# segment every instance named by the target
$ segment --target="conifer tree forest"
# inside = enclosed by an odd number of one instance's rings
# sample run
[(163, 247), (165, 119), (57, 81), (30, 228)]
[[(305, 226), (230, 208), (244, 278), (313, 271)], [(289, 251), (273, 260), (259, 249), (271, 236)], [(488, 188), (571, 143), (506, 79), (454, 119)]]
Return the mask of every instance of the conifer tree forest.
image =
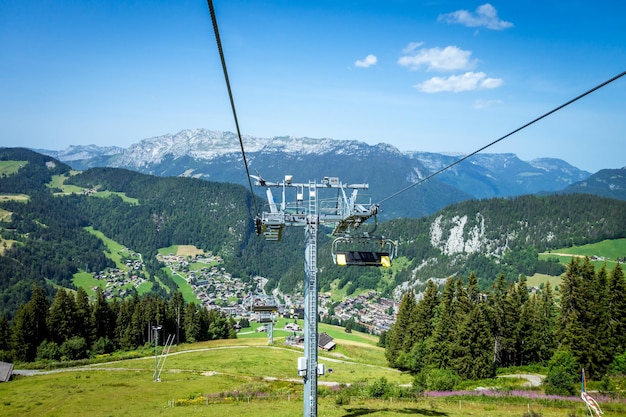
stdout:
[[(102, 291), (98, 289), (95, 301), (90, 302), (85, 290), (80, 288), (75, 292), (60, 288), (50, 303), (43, 288), (35, 284), (32, 289), (30, 301), (20, 306), (12, 322), (5, 317), (0, 317), (0, 361), (10, 361), (31, 362), (37, 360), (75, 360), (108, 353), (118, 350), (132, 350), (151, 343), (153, 336), (152, 326), (161, 325), (161, 335), (171, 335), (177, 343), (194, 342), (218, 339), (236, 338), (233, 319), (218, 311), (202, 308), (193, 303), (185, 303), (181, 293), (174, 293), (168, 300), (152, 293), (139, 297), (136, 292), (133, 297), (122, 300), (106, 301)], [(167, 336), (161, 336), (163, 341)]]
[(588, 258), (581, 259), (573, 258), (566, 269), (557, 299), (549, 283), (536, 293), (528, 293), (525, 276), (521, 275), (518, 281), (508, 283), (502, 273), (495, 281), (489, 291), (479, 292), (475, 275), (471, 274), (467, 280), (460, 278), (448, 278), (440, 292), (433, 280), (428, 281), (426, 289), (418, 302), (414, 292), (410, 290), (403, 296), (395, 323), (383, 338), (386, 356), (390, 366), (419, 375), (434, 369), (444, 369), (462, 379), (478, 379), (494, 377), (497, 369), (503, 367), (537, 365), (553, 367), (565, 366), (565, 357), (573, 363), (574, 377), (583, 367), (591, 378), (600, 379), (610, 371), (612, 363), (622, 362), (626, 356), (626, 284), (620, 263), (610, 272), (604, 267), (597, 272)]

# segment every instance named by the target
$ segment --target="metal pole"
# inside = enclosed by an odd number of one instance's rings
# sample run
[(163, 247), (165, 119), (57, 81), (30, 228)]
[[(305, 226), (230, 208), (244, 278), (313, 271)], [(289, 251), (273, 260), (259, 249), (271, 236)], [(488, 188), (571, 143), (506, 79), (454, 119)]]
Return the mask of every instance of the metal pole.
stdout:
[(309, 207), (308, 220), (305, 229), (306, 244), (305, 253), (305, 278), (304, 293), (305, 291), (304, 322), (305, 350), (304, 355), (307, 360), (307, 369), (304, 384), (304, 417), (317, 417), (317, 371), (318, 363), (317, 337), (318, 330), (317, 315), (317, 269), (316, 265), (317, 257), (317, 232), (318, 226), (316, 190), (315, 184), (309, 184)]
[(162, 326), (158, 325), (160, 326), (153, 326), (152, 328), (154, 332), (155, 348), (155, 369), (153, 377), (153, 379), (156, 383), (159, 380), (158, 375), (158, 333)]

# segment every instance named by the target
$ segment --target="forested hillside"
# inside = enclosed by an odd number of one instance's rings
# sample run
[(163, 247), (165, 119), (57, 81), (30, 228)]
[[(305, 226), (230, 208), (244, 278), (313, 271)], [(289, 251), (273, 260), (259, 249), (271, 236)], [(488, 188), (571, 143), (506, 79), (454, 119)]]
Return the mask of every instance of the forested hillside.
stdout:
[[(188, 244), (223, 257), (225, 270), (245, 280), (258, 273), (268, 278), (267, 290), (277, 287), (287, 293), (299, 291), (303, 278), (303, 231), (296, 228), (286, 228), (282, 242), (266, 242), (254, 234), (252, 197), (243, 186), (179, 177), (162, 178), (114, 168), (96, 168), (83, 172), (70, 172), (69, 167), (50, 158), (22, 149), (1, 149), (0, 161), (26, 161), (18, 171), (0, 178), (0, 192), (6, 195), (25, 195), (27, 199), (2, 199), (0, 207), (6, 213), (0, 226), (5, 249), (0, 259), (4, 266), (0, 273), (0, 313), (14, 314), (18, 305), (27, 301), (32, 283), (37, 281), (52, 298), (57, 284), (72, 288), (72, 276), (79, 271), (95, 272), (112, 265), (101, 241), (85, 231), (87, 225), (142, 255), (154, 292), (164, 297), (177, 290), (176, 284), (164, 273), (155, 257), (158, 249), (177, 244)], [(606, 239), (626, 237), (626, 202), (582, 194), (544, 196), (529, 196), (468, 201), (449, 206), (431, 216), (418, 219), (396, 219), (381, 223), (376, 233), (398, 240), (400, 263), (390, 271), (376, 268), (340, 267), (333, 264), (330, 254), (330, 229), (322, 228), (319, 234), (318, 259), (320, 288), (327, 292), (333, 283), (348, 294), (365, 289), (377, 289), (388, 295), (411, 286), (421, 290), (428, 278), (477, 275), (479, 288), (487, 289), (501, 272), (511, 281), (521, 273), (528, 275), (540, 272), (558, 275), (564, 271), (561, 266), (537, 260), (537, 253), (552, 248), (596, 242)], [(80, 192), (61, 193), (59, 188), (50, 188), (54, 178), (60, 178)]]
[(549, 284), (537, 293), (529, 294), (524, 277), (515, 282), (507, 283), (504, 275), (500, 275), (487, 291), (479, 291), (475, 275), (466, 278), (448, 278), (441, 293), (431, 279), (428, 283), (423, 296), (418, 302), (412, 290), (406, 293), (400, 306), (396, 322), (388, 333), (381, 338), (386, 347), (386, 355), (390, 365), (417, 374), (417, 381), (424, 381), (435, 373), (451, 381), (458, 379), (479, 379), (493, 377), (498, 367), (537, 365), (549, 366), (546, 393), (573, 395), (581, 367), (585, 369), (591, 378), (600, 379), (610, 372), (619, 373), (624, 371), (623, 365), (626, 354), (626, 283), (620, 264), (610, 271), (603, 268), (596, 273), (589, 259), (582, 260), (573, 259), (568, 266), (560, 290), (560, 303), (555, 302), (553, 291)]
[[(238, 261), (253, 231), (250, 213), (251, 197), (241, 185), (212, 183), (189, 178), (159, 178), (120, 169), (96, 169), (82, 173), (70, 173), (69, 167), (50, 158), (22, 149), (1, 149), (0, 161), (24, 161), (18, 172), (0, 177), (0, 192), (5, 196), (0, 203), (0, 208), (5, 213), (0, 228), (4, 249), (0, 257), (0, 314), (14, 315), (19, 305), (29, 300), (31, 284), (38, 283), (51, 298), (56, 291), (55, 285), (73, 289), (72, 276), (79, 271), (94, 272), (116, 265), (104, 255), (105, 249), (102, 241), (84, 230), (88, 226), (100, 231), (110, 238), (142, 254), (155, 293), (165, 296), (178, 288), (163, 271), (155, 258), (157, 249), (175, 244), (190, 244), (222, 256), (230, 270), (246, 278), (254, 272), (246, 269), (258, 267), (258, 263), (246, 265)], [(64, 176), (67, 184), (83, 187), (84, 192), (64, 194), (50, 187), (55, 176)], [(113, 192), (96, 194), (96, 190)]]
[(537, 253), (556, 248), (626, 237), (626, 202), (584, 194), (569, 195), (531, 196), (467, 201), (450, 206), (431, 216), (417, 220), (407, 219), (396, 219), (383, 224), (384, 234), (399, 240), (400, 254), (410, 259), (410, 265), (395, 276), (396, 282), (418, 279), (424, 282), (431, 277), (445, 278), (450, 275), (469, 276), (472, 272), (477, 275), (481, 288), (487, 288), (500, 273), (504, 273), (508, 279), (514, 279), (521, 273), (529, 276), (537, 272), (549, 273), (551, 266), (545, 261), (538, 261)]

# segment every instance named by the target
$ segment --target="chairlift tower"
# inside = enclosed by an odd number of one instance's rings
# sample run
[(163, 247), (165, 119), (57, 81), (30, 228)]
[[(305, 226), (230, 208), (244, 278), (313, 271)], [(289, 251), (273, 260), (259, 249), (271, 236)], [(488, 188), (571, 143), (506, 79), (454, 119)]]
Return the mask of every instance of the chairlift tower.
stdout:
[(273, 344), (273, 327), (275, 318), (275, 314), (277, 311), (277, 306), (272, 300), (272, 304), (254, 305), (252, 307), (252, 312), (256, 314), (259, 323), (263, 323), (265, 327), (268, 338), (270, 344)]
[[(281, 241), (284, 226), (293, 226), (304, 227), (305, 236), (304, 325), (304, 357), (298, 360), (298, 374), (304, 378), (304, 417), (317, 417), (317, 389), (318, 373), (323, 374), (324, 367), (318, 365), (318, 327), (317, 236), (319, 224), (334, 225), (333, 235), (343, 240), (348, 239), (362, 223), (377, 214), (378, 206), (370, 203), (357, 202), (358, 190), (368, 189), (368, 184), (342, 184), (337, 177), (324, 177), (320, 183), (313, 181), (306, 183), (293, 183), (291, 175), (286, 175), (282, 182), (269, 182), (258, 176), (253, 176), (256, 186), (266, 187), (269, 211), (262, 213), (262, 217), (255, 219), (257, 234), (262, 234), (267, 241)], [(349, 253), (366, 253), (361, 251), (340, 253), (343, 264), (384, 266), (381, 262), (358, 263), (359, 256), (350, 256)], [(276, 203), (271, 188), (282, 188), (282, 200)], [(295, 200), (288, 201), (286, 194), (295, 191)], [(393, 253), (382, 253), (390, 263)], [(329, 194), (330, 198), (321, 198), (323, 194)], [(349, 261), (354, 259), (358, 259), (353, 264)]]
[(158, 346), (159, 332), (162, 328), (161, 324), (160, 325), (152, 326), (152, 329), (154, 333), (155, 349), (155, 370), (153, 375), (153, 379), (155, 382), (159, 382), (158, 361)]

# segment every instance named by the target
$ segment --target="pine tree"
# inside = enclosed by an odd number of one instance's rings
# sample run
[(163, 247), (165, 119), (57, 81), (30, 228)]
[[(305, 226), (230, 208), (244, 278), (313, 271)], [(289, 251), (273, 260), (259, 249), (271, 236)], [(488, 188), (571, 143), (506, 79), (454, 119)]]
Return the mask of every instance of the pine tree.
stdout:
[(36, 318), (32, 306), (27, 303), (19, 307), (13, 320), (11, 345), (12, 356), (16, 361), (29, 362), (35, 360), (38, 344), (37, 345)]
[(485, 311), (485, 306), (481, 303), (474, 307), (461, 324), (458, 333), (456, 342), (453, 348), (454, 352), (454, 358), (450, 361), (452, 369), (456, 371), (461, 378), (474, 379), (481, 379), (495, 377), (495, 367), (492, 360), (493, 354), (492, 350), (493, 343), (488, 316)]
[(130, 299), (122, 301), (119, 306), (119, 311), (116, 318), (116, 343), (123, 349), (129, 349), (137, 347), (135, 333), (133, 329), (132, 320), (136, 306), (138, 305), (138, 297), (134, 297)]
[(480, 292), (478, 286), (478, 279), (473, 271), (468, 278), (468, 282), (467, 293), (470, 300), (473, 305), (477, 304), (480, 300)]
[(522, 350), (523, 360), (523, 364), (538, 363), (545, 366), (553, 355), (557, 344), (555, 339), (556, 321), (557, 313), (553, 295), (550, 283), (548, 282), (543, 289), (542, 293), (533, 295), (525, 305), (523, 313), (529, 319), (524, 323), (528, 326), (524, 330), (522, 336), (524, 341)]
[(457, 323), (461, 323), (470, 312), (473, 308), (473, 304), (471, 301), (467, 290), (464, 286), (462, 277), (458, 277), (456, 281), (455, 297), (454, 298), (453, 307), (456, 317)]
[(54, 298), (49, 311), (47, 323), (49, 329), (51, 329), (50, 340), (56, 343), (60, 346), (67, 340), (78, 333), (78, 326), (76, 318), (76, 304), (73, 296), (64, 289), (60, 288)]
[(432, 335), (433, 329), (433, 320), (435, 315), (435, 311), (439, 302), (439, 294), (437, 286), (432, 280), (428, 280), (427, 285), (422, 298), (415, 306), (415, 317), (411, 326), (411, 333), (413, 336), (415, 341), (423, 341)]
[(577, 362), (588, 371), (592, 368), (591, 351), (593, 347), (590, 334), (589, 305), (585, 299), (591, 287), (591, 281), (589, 263), (588, 259), (581, 265), (578, 259), (573, 258), (568, 266), (561, 285), (561, 309), (557, 324), (557, 335), (559, 343), (559, 350), (565, 350), (571, 352)]
[(0, 316), (0, 358), (8, 357), (10, 348), (11, 334), (11, 327), (8, 318), (5, 316)]
[(88, 346), (90, 346), (94, 341), (94, 324), (91, 305), (86, 291), (81, 287), (79, 287), (76, 294), (76, 299), (75, 303), (76, 307), (76, 327), (77, 333), (75, 334), (85, 339)]
[(414, 318), (416, 304), (414, 292), (410, 289), (404, 296), (400, 304), (396, 320), (390, 329), (387, 338), (387, 346), (385, 354), (390, 366), (404, 369), (404, 364), (399, 360), (402, 355), (410, 351), (413, 342), (412, 337), (408, 334), (408, 330), (412, 327), (411, 325)]
[(591, 342), (594, 346), (591, 351), (591, 362), (594, 366), (590, 371), (597, 375), (604, 375), (606, 372), (615, 354), (611, 341), (610, 316), (607, 300), (608, 300), (608, 274), (604, 265), (595, 275), (591, 285), (591, 293), (587, 296), (591, 303), (590, 326), (590, 332)]
[(607, 296), (608, 312), (610, 328), (610, 343), (616, 355), (626, 351), (626, 283), (623, 271), (619, 263), (614, 268), (609, 276)]
[(512, 286), (507, 285), (504, 274), (501, 273), (498, 278), (494, 283), (493, 288), (492, 295), (489, 299), (490, 315), (492, 319), (492, 333), (494, 337), (493, 360), (496, 366), (510, 366), (515, 364), (518, 332), (519, 317), (521, 313), (521, 309)]
[(191, 343), (201, 340), (201, 325), (197, 311), (195, 303), (188, 303), (185, 309), (185, 313), (183, 323), (184, 328), (186, 337), (186, 342)]
[(455, 282), (453, 278), (449, 278), (446, 282), (442, 294), (441, 301), (436, 310), (434, 321), (434, 327), (432, 335), (429, 339), (427, 348), (428, 352), (427, 357), (425, 361), (426, 365), (436, 368), (447, 368), (453, 356), (453, 347), (456, 340), (456, 332), (458, 324), (456, 318), (454, 307), (455, 289)]
[(182, 323), (185, 312), (185, 304), (182, 293), (177, 290), (172, 296), (169, 301), (167, 308), (168, 308), (168, 315), (171, 319), (175, 337), (176, 344), (179, 344), (181, 340), (184, 340), (184, 328), (182, 327)]
[(96, 291), (96, 300), (93, 309), (94, 337), (96, 341), (102, 338), (113, 340), (115, 331), (115, 314), (111, 307), (107, 301), (101, 288), (99, 286)]
[(49, 337), (49, 332), (47, 324), (47, 320), (49, 312), (50, 304), (45, 292), (44, 288), (35, 283), (31, 289), (31, 297), (28, 303), (33, 312), (35, 320), (34, 324), (35, 330), (34, 342), (37, 346)]

